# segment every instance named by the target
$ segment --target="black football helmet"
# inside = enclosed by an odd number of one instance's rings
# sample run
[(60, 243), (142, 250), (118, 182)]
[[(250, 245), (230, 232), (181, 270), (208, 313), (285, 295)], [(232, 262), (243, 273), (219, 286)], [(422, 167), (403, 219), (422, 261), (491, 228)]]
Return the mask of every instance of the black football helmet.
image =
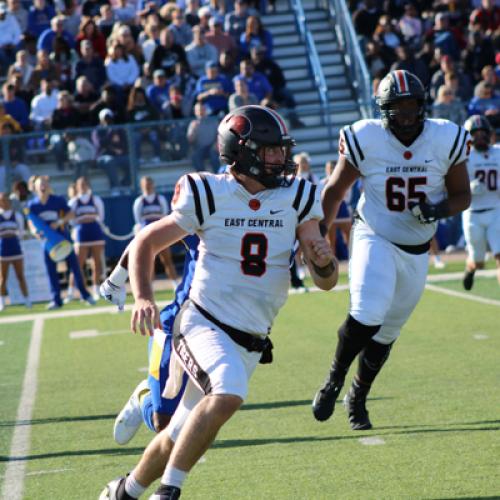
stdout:
[[(231, 166), (238, 172), (255, 179), (268, 188), (287, 187), (291, 185), (295, 176), (296, 168), (291, 155), (291, 149), (296, 143), (289, 135), (286, 127), (280, 115), (272, 109), (257, 105), (241, 106), (224, 117), (218, 127), (218, 148), (221, 161)], [(280, 165), (265, 163), (258, 154), (259, 149), (266, 146), (279, 146), (283, 148), (284, 156), (284, 162)]]
[[(383, 78), (379, 85), (376, 102), (380, 109), (380, 115), (384, 127), (389, 129), (397, 135), (400, 132), (406, 135), (418, 135), (422, 127), (425, 116), (425, 90), (423, 85), (417, 76), (405, 70), (392, 71)], [(396, 117), (399, 112), (395, 109), (394, 104), (404, 99), (416, 99), (418, 103), (418, 111), (413, 124), (405, 125), (397, 124)]]
[[(490, 143), (493, 130), (488, 120), (485, 116), (481, 115), (472, 115), (466, 120), (464, 124), (464, 128), (469, 132), (472, 138), (472, 143), (475, 148), (480, 151), (484, 151), (488, 149)], [(475, 134), (479, 131), (485, 132), (483, 134)]]

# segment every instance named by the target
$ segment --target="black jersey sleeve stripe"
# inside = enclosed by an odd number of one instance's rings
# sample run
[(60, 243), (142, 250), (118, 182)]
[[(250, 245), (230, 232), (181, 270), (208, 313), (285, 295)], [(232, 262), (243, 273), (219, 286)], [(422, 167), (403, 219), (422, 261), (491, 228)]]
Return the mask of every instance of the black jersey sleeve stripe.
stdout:
[(192, 175), (187, 175), (188, 180), (193, 194), (195, 205), (195, 210), (196, 216), (201, 227), (202, 224), (203, 226), (204, 221), (199, 191), (195, 181), (191, 176)]
[(352, 159), (356, 168), (359, 170), (359, 167), (358, 162), (356, 158), (356, 156), (352, 148), (349, 140), (347, 131), (345, 127), (344, 128), (343, 130), (342, 130), (348, 150), (350, 153)]
[(209, 214), (212, 215), (215, 211), (215, 206), (213, 193), (205, 174), (201, 173), (199, 175), (203, 183), (206, 193), (208, 206), (209, 210)]
[(450, 161), (457, 147), (459, 140), (460, 135), (462, 130), (460, 126), (457, 125), (458, 129), (458, 131), (455, 139), (451, 150), (449, 154)]
[(293, 203), (293, 207), (297, 212), (299, 209), (304, 190), (305, 184), (306, 183), (305, 179), (301, 179), (299, 183), (299, 185), (295, 199)]
[(313, 184), (311, 184), (311, 188), (310, 190), (308, 199), (306, 204), (304, 208), (300, 214), (298, 218), (299, 223), (307, 216), (311, 209), (313, 205), (315, 197), (315, 193), (317, 188), (317, 186)]
[(464, 149), (464, 147), (466, 143), (467, 134), (464, 129), (464, 133), (460, 149), (458, 153), (453, 161), (450, 166), (450, 167), (456, 164), (456, 163), (461, 156)]
[(349, 131), (350, 131), (355, 144), (356, 149), (358, 153), (360, 159), (362, 162), (365, 158), (360, 146), (360, 145), (353, 129), (352, 126), (349, 126)]

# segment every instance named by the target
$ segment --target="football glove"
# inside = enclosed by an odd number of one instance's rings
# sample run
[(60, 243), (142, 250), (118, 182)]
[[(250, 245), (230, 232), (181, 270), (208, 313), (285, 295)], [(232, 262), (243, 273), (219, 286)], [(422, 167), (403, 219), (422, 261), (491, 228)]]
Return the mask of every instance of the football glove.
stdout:
[(479, 195), (483, 194), (486, 190), (486, 187), (484, 183), (478, 178), (476, 178), (470, 182), (470, 186), (471, 194), (475, 195)]
[(447, 200), (444, 200), (436, 204), (432, 204), (425, 202), (416, 203), (409, 206), (410, 210), (414, 216), (418, 219), (421, 224), (430, 224), (435, 222), (440, 219), (448, 217), (449, 213), (449, 209)]
[(100, 294), (104, 299), (113, 304), (118, 306), (118, 311), (123, 311), (126, 299), (126, 292), (125, 285), (121, 286), (121, 287), (115, 284), (107, 278), (101, 285), (99, 289)]

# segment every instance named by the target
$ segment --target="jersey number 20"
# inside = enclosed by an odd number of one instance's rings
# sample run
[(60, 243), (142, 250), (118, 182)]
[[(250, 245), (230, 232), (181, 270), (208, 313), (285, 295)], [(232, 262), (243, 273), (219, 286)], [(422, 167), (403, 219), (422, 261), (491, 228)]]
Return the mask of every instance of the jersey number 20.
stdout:
[(262, 276), (266, 271), (266, 265), (265, 258), (267, 257), (268, 243), (266, 236), (261, 233), (247, 233), (242, 237), (241, 253), (242, 258), (241, 265), (242, 272), (246, 275), (258, 277)]
[(475, 173), (475, 177), (479, 179), (483, 183), (486, 185), (489, 191), (497, 191), (497, 170), (477, 170)]
[(399, 177), (389, 177), (386, 182), (386, 186), (385, 190), (386, 196), (386, 203), (389, 210), (394, 211), (401, 212), (410, 207), (406, 206), (411, 202), (415, 203), (426, 202), (426, 196), (424, 192), (418, 191), (418, 187), (426, 185), (427, 181), (427, 177), (412, 177), (407, 179)]

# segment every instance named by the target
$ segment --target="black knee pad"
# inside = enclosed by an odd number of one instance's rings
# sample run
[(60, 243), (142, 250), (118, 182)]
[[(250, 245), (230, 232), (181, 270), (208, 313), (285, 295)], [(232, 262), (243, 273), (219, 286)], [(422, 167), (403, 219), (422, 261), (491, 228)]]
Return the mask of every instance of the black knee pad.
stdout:
[(360, 362), (365, 363), (368, 368), (372, 370), (380, 370), (380, 369), (388, 358), (394, 342), (390, 344), (382, 344), (371, 339), (360, 356)]
[(362, 324), (349, 314), (344, 322), (339, 329), (338, 332), (339, 341), (354, 343), (364, 347), (380, 329), (381, 325), (370, 326)]

